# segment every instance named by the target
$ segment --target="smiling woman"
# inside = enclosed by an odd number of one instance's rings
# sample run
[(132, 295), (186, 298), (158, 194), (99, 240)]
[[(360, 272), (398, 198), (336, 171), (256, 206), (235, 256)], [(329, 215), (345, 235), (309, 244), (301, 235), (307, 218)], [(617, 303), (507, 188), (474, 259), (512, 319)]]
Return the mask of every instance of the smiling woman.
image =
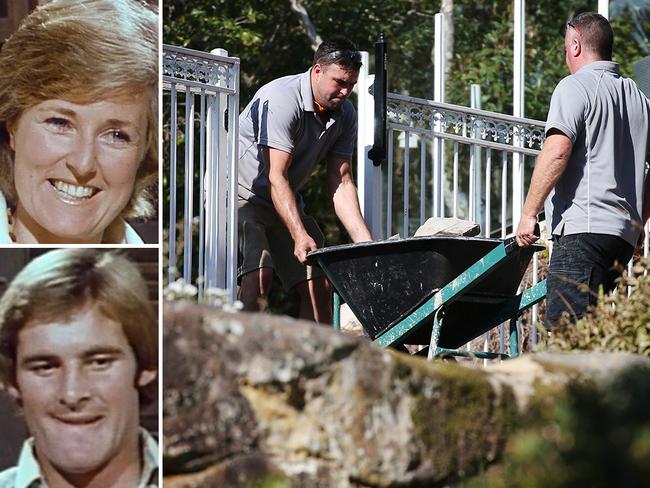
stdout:
[(142, 243), (140, 238), (124, 219), (149, 217), (154, 211), (150, 191), (157, 180), (158, 162), (157, 146), (158, 60), (158, 16), (149, 6), (134, 0), (54, 0), (33, 12), (4, 45), (0, 54), (0, 159), (0, 243)]

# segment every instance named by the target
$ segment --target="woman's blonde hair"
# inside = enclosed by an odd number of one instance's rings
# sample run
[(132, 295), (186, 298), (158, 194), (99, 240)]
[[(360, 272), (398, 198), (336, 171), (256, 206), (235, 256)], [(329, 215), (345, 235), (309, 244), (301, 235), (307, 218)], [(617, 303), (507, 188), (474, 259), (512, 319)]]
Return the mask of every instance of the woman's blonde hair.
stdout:
[(116, 97), (143, 93), (148, 100), (148, 124), (146, 152), (138, 170), (133, 195), (121, 215), (127, 218), (150, 216), (154, 208), (148, 190), (157, 179), (158, 163), (158, 74), (159, 70), (158, 15), (152, 8), (136, 0), (54, 0), (31, 13), (2, 47), (0, 54), (0, 189), (12, 208), (18, 200), (14, 183), (14, 154), (9, 145), (8, 125), (16, 121), (25, 110), (48, 99), (61, 99), (84, 104)]

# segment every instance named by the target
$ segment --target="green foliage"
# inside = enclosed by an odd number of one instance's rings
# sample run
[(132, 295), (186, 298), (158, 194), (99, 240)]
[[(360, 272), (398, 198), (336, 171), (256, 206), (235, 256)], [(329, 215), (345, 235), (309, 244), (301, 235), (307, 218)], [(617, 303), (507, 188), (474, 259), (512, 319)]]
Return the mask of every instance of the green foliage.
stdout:
[(494, 472), (482, 475), (463, 485), (468, 488), (479, 487), (496, 488), (515, 487), (538, 488), (583, 487), (644, 487), (650, 475), (650, 417), (646, 414), (650, 398), (647, 368), (630, 367), (619, 375), (609, 385), (598, 387), (589, 383), (571, 382), (563, 395), (539, 396), (527, 409), (528, 414), (520, 429), (509, 439), (503, 465)]
[[(650, 290), (650, 277), (647, 273), (650, 266), (650, 259), (646, 258), (634, 265), (633, 273), (637, 278), (626, 278), (622, 280), (616, 294), (601, 296), (598, 304), (589, 315), (576, 323), (553, 331), (546, 344), (547, 349), (560, 351), (583, 350), (603, 351), (607, 352), (624, 351), (650, 356)], [(632, 292), (628, 297), (627, 286), (632, 286)]]
[[(207, 51), (218, 47), (227, 49), (230, 54), (241, 58), (242, 108), (258, 88), (275, 78), (304, 71), (311, 65), (313, 51), (297, 14), (291, 10), (289, 1), (245, 0), (234, 2), (227, 0), (172, 0), (163, 4), (164, 27), (163, 34), (165, 43)], [(399, 90), (418, 90), (419, 85), (432, 86), (431, 63), (431, 45), (433, 37), (433, 17), (440, 3), (427, 0), (381, 0), (350, 2), (333, 2), (326, 0), (307, 0), (303, 2), (319, 35), (324, 38), (344, 33), (362, 49), (372, 52), (375, 40), (379, 32), (384, 32), (394, 51), (389, 85)]]

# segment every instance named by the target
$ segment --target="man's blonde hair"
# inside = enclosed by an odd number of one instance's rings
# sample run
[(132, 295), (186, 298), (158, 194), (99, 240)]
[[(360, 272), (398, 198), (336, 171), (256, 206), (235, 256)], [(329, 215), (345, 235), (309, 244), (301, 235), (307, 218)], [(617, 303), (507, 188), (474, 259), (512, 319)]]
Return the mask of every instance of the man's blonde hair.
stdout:
[(159, 70), (158, 15), (148, 6), (135, 0), (55, 0), (35, 10), (25, 19), (18, 29), (1, 48), (0, 55), (0, 188), (11, 207), (16, 205), (17, 197), (14, 181), (14, 154), (9, 145), (8, 123), (15, 122), (25, 110), (48, 99), (61, 99), (84, 104), (127, 95), (144, 94), (148, 103), (146, 152), (138, 170), (133, 195), (121, 215), (126, 218), (149, 216), (154, 209), (147, 191), (157, 179), (158, 163), (158, 74)]

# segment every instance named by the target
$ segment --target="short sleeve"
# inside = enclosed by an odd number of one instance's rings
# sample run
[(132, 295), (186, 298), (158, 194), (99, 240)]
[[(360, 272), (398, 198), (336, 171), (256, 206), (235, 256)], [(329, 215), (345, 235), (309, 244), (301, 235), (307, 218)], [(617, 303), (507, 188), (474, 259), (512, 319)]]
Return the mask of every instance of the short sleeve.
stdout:
[(584, 90), (578, 81), (574, 78), (570, 76), (560, 81), (553, 93), (551, 100), (550, 107), (545, 128), (547, 134), (550, 129), (556, 129), (564, 133), (574, 144), (581, 129), (584, 125), (587, 101), (584, 95)]
[(347, 110), (342, 118), (342, 126), (340, 134), (336, 142), (328, 154), (328, 159), (351, 159), (357, 140), (357, 123), (356, 112), (350, 102)]
[(255, 133), (255, 138), (258, 144), (267, 146), (287, 152), (292, 154), (294, 147), (295, 133), (299, 117), (299, 111), (294, 109), (295, 103), (283, 96), (273, 96), (275, 97), (259, 98), (253, 105), (255, 106), (251, 110), (251, 116)]

